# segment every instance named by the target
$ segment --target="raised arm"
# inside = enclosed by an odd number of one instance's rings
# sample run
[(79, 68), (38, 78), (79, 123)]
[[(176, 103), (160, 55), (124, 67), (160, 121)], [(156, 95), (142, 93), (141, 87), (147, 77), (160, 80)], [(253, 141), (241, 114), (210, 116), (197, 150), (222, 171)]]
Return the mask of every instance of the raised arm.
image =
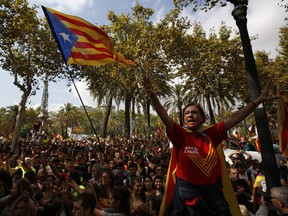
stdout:
[(231, 117), (225, 120), (224, 121), (225, 125), (225, 129), (227, 130), (233, 127), (239, 123), (252, 113), (261, 103), (279, 98), (276, 96), (269, 96), (269, 88), (271, 84), (271, 79), (266, 85), (263, 90), (260, 96), (250, 103), (244, 107), (237, 111), (232, 114)]
[(153, 87), (150, 79), (146, 77), (144, 77), (143, 80), (143, 85), (144, 83), (145, 90), (150, 99), (153, 106), (161, 120), (165, 126), (167, 131), (172, 131), (174, 123), (174, 121), (168, 114), (166, 110), (162, 105), (159, 100), (153, 89)]

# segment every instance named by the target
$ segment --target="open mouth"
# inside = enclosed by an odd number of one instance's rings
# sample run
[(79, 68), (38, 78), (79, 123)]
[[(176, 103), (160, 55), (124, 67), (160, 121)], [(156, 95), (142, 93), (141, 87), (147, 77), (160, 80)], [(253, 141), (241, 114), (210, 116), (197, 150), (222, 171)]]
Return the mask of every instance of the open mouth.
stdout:
[(194, 119), (190, 118), (188, 120), (189, 124), (191, 122), (194, 122), (192, 123), (196, 122)]

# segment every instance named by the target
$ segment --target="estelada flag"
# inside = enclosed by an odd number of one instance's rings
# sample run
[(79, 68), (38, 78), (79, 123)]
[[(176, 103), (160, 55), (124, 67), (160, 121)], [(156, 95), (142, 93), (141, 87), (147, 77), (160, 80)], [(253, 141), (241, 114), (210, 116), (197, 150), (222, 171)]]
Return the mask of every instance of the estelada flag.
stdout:
[(278, 97), (279, 95), (278, 104), (278, 127), (279, 145), (279, 149), (282, 153), (285, 158), (288, 158), (288, 115), (288, 100), (287, 96), (283, 90), (278, 89)]
[[(242, 216), (235, 194), (230, 178), (227, 171), (225, 157), (222, 145), (218, 145), (216, 150), (220, 158), (221, 164), (221, 177), (223, 188), (224, 195), (229, 205), (231, 214), (234, 216)], [(165, 192), (162, 201), (159, 216), (163, 216), (171, 201), (172, 201), (174, 190), (174, 186), (176, 182), (177, 159), (177, 152), (176, 150), (173, 146), (172, 149), (169, 166), (167, 173)], [(186, 128), (186, 132), (187, 131), (192, 133), (192, 131)], [(204, 131), (210, 127), (208, 127), (203, 130)]]
[(114, 50), (114, 46), (108, 35), (104, 31), (85, 20), (79, 17), (75, 16), (68, 15), (46, 7), (42, 6), (45, 16), (48, 22), (61, 53), (64, 59), (67, 64), (88, 65), (92, 66), (110, 64), (108, 63), (120, 62), (128, 64), (134, 64), (134, 62), (125, 58), (122, 54), (118, 53)]

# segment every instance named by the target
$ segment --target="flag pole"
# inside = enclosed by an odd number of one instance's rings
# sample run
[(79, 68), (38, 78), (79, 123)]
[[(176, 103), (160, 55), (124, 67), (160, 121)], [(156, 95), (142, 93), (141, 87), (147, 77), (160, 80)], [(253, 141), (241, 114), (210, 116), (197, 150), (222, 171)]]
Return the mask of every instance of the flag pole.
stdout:
[(86, 115), (88, 119), (92, 129), (97, 139), (99, 146), (100, 144), (100, 140), (94, 127), (90, 117), (84, 104), (82, 98), (74, 81), (74, 79), (71, 72), (68, 67), (67, 64), (65, 64), (71, 80), (76, 91), (79, 98), (84, 109)]

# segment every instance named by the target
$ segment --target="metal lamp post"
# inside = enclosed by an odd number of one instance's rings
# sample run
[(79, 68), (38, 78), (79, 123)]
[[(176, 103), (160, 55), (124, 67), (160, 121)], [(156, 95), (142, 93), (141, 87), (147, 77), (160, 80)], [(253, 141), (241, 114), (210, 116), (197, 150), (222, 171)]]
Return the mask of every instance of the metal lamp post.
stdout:
[[(260, 105), (254, 112), (255, 118), (259, 139), (261, 145), (261, 149), (262, 161), (264, 169), (266, 182), (268, 191), (273, 187), (281, 185), (277, 165), (276, 158), (274, 152), (269, 126), (268, 120), (266, 114), (264, 105)], [(247, 20), (246, 16), (247, 14), (247, 10), (248, 0), (227, 0), (235, 6), (232, 13), (240, 32), (241, 39), (244, 55), (247, 72), (250, 91), (252, 100), (253, 100), (259, 96), (261, 92), (258, 75), (252, 50), (249, 36), (247, 28)]]

